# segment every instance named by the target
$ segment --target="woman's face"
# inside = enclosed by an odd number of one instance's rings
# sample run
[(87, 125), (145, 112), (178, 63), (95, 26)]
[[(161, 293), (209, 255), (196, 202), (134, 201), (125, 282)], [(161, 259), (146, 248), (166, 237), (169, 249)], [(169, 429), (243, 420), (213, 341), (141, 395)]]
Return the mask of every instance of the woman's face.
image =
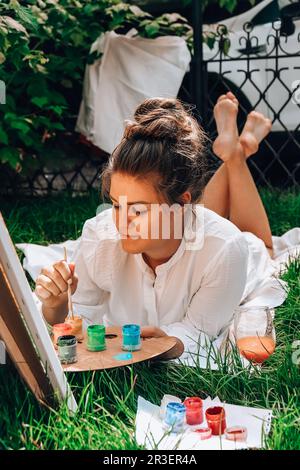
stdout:
[(126, 252), (133, 253), (147, 253), (152, 254), (159, 253), (163, 247), (168, 245), (175, 238), (181, 239), (183, 231), (182, 229), (183, 217), (182, 207), (177, 203), (170, 211), (170, 207), (163, 198), (156, 190), (153, 183), (155, 177), (144, 179), (118, 172), (114, 172), (111, 178), (110, 195), (113, 205), (113, 209), (114, 221), (121, 236), (122, 247)]

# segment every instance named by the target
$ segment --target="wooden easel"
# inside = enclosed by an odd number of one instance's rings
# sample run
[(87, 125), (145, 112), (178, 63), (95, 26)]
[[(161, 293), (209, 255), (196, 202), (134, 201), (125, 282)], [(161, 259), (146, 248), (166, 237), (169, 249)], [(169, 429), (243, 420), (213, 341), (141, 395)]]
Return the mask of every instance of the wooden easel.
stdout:
[(53, 404), (58, 401), (66, 400), (69, 409), (72, 413), (77, 409), (77, 405), (63, 370), (54, 350), (46, 325), (36, 304), (30, 287), (4, 221), (0, 212), (0, 335), (12, 360), (26, 383), (41, 403)]

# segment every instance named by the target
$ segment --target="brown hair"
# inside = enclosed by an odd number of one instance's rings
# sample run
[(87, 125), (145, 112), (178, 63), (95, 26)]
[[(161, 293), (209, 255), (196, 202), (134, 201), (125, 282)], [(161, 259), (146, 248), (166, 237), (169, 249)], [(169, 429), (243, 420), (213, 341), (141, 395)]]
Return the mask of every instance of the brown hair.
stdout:
[(102, 174), (102, 196), (108, 197), (112, 172), (121, 172), (143, 178), (152, 174), (158, 176), (155, 180), (156, 189), (163, 194), (166, 200), (170, 203), (180, 202), (180, 196), (188, 189), (191, 193), (192, 202), (197, 202), (201, 196), (205, 185), (206, 163), (204, 144), (206, 140), (206, 135), (196, 120), (191, 114), (187, 106), (177, 99), (165, 98), (150, 98), (142, 102), (137, 108), (134, 114), (134, 120), (127, 124), (120, 144), (114, 149)]

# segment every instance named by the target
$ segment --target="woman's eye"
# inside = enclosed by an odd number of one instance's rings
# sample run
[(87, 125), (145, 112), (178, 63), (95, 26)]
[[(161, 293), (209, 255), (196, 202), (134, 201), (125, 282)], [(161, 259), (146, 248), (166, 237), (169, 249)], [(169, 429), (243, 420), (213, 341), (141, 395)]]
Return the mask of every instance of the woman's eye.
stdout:
[(147, 207), (143, 206), (145, 205), (140, 205), (138, 206), (131, 206), (130, 213), (133, 216), (140, 216), (147, 213)]
[(135, 213), (136, 216), (140, 216), (146, 214), (147, 212), (147, 210), (136, 210)]
[(118, 210), (120, 207), (121, 206), (113, 205), (113, 208), (116, 210)]

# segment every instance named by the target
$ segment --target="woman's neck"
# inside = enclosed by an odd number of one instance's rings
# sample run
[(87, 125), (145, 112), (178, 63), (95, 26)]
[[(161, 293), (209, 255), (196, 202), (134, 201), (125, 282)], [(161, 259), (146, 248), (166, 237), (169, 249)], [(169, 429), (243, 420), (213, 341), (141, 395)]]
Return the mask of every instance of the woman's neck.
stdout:
[(180, 244), (182, 239), (174, 239), (169, 241), (168, 246), (163, 249), (160, 253), (145, 253), (147, 252), (142, 253), (143, 258), (147, 265), (155, 272), (156, 267), (167, 262), (174, 254), (177, 250)]

